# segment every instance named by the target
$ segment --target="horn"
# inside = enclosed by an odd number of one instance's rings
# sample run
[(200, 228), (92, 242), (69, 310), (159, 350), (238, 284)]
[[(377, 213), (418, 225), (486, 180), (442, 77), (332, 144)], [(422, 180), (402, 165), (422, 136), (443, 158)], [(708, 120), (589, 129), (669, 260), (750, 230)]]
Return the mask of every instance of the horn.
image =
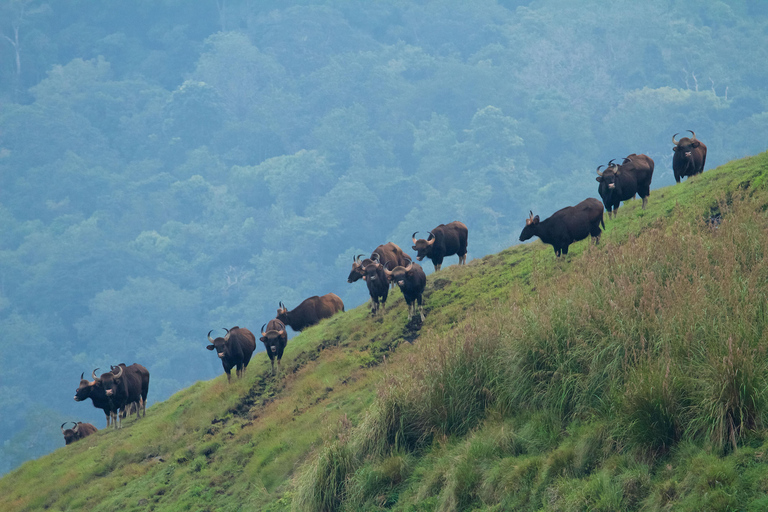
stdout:
[(121, 366), (117, 366), (117, 368), (119, 371), (120, 372), (114, 375), (114, 379), (118, 379), (122, 377), (123, 373), (123, 367)]
[(415, 238), (415, 234), (419, 233), (417, 232), (419, 231), (412, 233), (412, 240), (415, 245), (417, 241)]
[(62, 434), (64, 431), (64, 430), (63, 426), (67, 423), (69, 422), (65, 422), (63, 424), (62, 422), (60, 429), (61, 427)]
[(405, 269), (406, 272), (410, 271), (413, 265), (413, 264), (412, 260), (408, 265)]
[(626, 163), (631, 161), (630, 159), (625, 157), (622, 163), (622, 165), (626, 164)]
[[(604, 174), (600, 172), (600, 169), (605, 166), (603, 165), (601, 165), (597, 167), (597, 173), (600, 177), (601, 176)], [(531, 217), (533, 216), (531, 211)]]
[(224, 328), (223, 329), (228, 332), (227, 333), (224, 338), (225, 341), (229, 341), (228, 340), (230, 336), (230, 331), (228, 329)]
[(214, 342), (214, 341), (211, 337), (210, 335), (212, 331), (213, 330), (209, 331), (208, 336), (207, 335), (209, 342), (213, 344)]
[(360, 260), (360, 258), (364, 255), (362, 254), (358, 254), (356, 258), (355, 257), (353, 261), (357, 262), (358, 264)]
[(75, 422), (73, 422), (74, 426), (73, 431), (76, 433), (78, 433), (79, 424)]
[(615, 166), (617, 165), (615, 163), (614, 165), (614, 160), (616, 159), (611, 159), (609, 162), (608, 167)]
[(82, 372), (81, 375), (81, 380), (84, 380), (84, 372)]
[(531, 211), (533, 210), (529, 210), (530, 217), (528, 217), (532, 219), (534, 216), (533, 212)]
[(92, 371), (92, 377), (95, 381), (99, 379), (97, 378), (95, 372), (100, 368), (97, 368)]
[(694, 131), (690, 130), (686, 130), (689, 131), (692, 135), (692, 137), (694, 141), (696, 140), (696, 136)]
[(428, 240), (428, 243), (431, 245), (433, 245), (436, 239), (436, 238), (432, 232), (430, 231), (428, 231), (429, 235), (433, 238), (430, 240)]
[(374, 252), (371, 256), (371, 258), (372, 260), (378, 262), (376, 263), (380, 263), (380, 256), (378, 253)]
[(266, 325), (266, 323), (262, 325), (261, 332), (262, 336), (266, 336), (266, 333), (264, 332), (264, 328)]
[(675, 146), (679, 145), (679, 143), (675, 138), (677, 134), (678, 136), (678, 133), (677, 133), (673, 135), (672, 140), (673, 138), (673, 143)]

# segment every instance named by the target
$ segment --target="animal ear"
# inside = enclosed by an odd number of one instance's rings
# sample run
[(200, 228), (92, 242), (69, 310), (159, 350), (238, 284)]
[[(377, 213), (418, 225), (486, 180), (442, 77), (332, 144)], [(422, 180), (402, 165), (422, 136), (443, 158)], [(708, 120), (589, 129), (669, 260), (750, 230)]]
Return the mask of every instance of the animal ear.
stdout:
[(596, 181), (599, 182), (603, 181), (602, 180), (602, 178), (603, 177), (600, 176), (596, 177)]
[(538, 215), (536, 215), (533, 220), (534, 225), (535, 224), (538, 224), (540, 219)]
[(673, 149), (674, 152), (677, 152), (678, 151), (678, 147), (676, 146), (674, 146)]
[(363, 280), (367, 281), (367, 275), (363, 275), (362, 278)]
[(413, 250), (417, 250), (417, 248), (415, 245), (413, 246), (412, 247)]
[(698, 148), (700, 146), (700, 142), (697, 140), (695, 141), (694, 141), (692, 145), (694, 148)]
[(215, 349), (215, 346), (211, 344), (212, 345), (207, 345), (206, 348), (211, 351)]
[(260, 341), (265, 342), (267, 341), (267, 338), (265, 337), (260, 337), (260, 339), (259, 337)]

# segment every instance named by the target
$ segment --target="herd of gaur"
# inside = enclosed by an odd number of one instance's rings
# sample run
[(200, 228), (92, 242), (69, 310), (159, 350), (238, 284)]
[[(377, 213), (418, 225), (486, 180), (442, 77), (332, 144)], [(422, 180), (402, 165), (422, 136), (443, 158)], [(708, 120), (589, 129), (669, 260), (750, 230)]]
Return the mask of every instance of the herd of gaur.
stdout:
[[(613, 160), (597, 167), (598, 192), (602, 200), (591, 198), (557, 211), (542, 222), (532, 211), (519, 238), (522, 242), (537, 235), (544, 243), (551, 244), (557, 257), (568, 252), (569, 245), (590, 235), (597, 243), (604, 227), (603, 211), (607, 210), (609, 219), (616, 216), (620, 202), (640, 196), (643, 210), (647, 204), (655, 162), (645, 154), (630, 154), (619, 164)], [(398, 285), (408, 306), (408, 320), (424, 320), (422, 298), (427, 279), (422, 267), (393, 242), (377, 246), (368, 258), (362, 259), (363, 254), (355, 256), (347, 281), (351, 283), (362, 279), (366, 282), (371, 300), (371, 314), (375, 316), (384, 309), (390, 288)], [(79, 402), (90, 398), (94, 406), (104, 411), (108, 427), (121, 428), (123, 418), (135, 411), (137, 419), (145, 414), (150, 372), (140, 364), (125, 365), (121, 363), (98, 377), (93, 369), (90, 382), (82, 375), (74, 399)], [(288, 340), (286, 325), (298, 332), (344, 310), (344, 304), (336, 294), (309, 297), (290, 312), (281, 301), (275, 318), (262, 325), (260, 339), (270, 360), (273, 374), (280, 371), (281, 360)], [(427, 239), (416, 239), (417, 231), (412, 234), (413, 249), (419, 262), (428, 257), (432, 261), (435, 271), (439, 271), (446, 256), (458, 255), (460, 265), (466, 263), (468, 230), (462, 222), (455, 221), (432, 229)], [(256, 348), (256, 338), (250, 330), (236, 326), (226, 330), (223, 337), (212, 338), (209, 330), (207, 349), (217, 353), (229, 383), (233, 367), (238, 378), (242, 376)], [(684, 177), (694, 176), (703, 172), (708, 150), (691, 129), (691, 136), (676, 140), (677, 134), (673, 135), (673, 172), (677, 184)], [(60, 426), (67, 445), (97, 431), (91, 423), (73, 422), (73, 428), (64, 429), (66, 422)]]

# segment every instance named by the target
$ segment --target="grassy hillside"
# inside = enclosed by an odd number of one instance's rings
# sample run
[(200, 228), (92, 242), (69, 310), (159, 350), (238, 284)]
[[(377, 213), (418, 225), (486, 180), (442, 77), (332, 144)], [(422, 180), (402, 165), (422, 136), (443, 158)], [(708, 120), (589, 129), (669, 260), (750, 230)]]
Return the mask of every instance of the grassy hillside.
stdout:
[(514, 247), (461, 267), (452, 266), (429, 278), (424, 325), (406, 324), (406, 309), (399, 292), (394, 292), (385, 316), (372, 320), (365, 305), (326, 321), (291, 340), (284, 356), (285, 375), (273, 379), (263, 352), (251, 364), (244, 379), (227, 386), (225, 376), (199, 383), (148, 409), (146, 421), (127, 420), (122, 431), (105, 431), (20, 467), (0, 480), (0, 510), (463, 510), (704, 510), (761, 509), (768, 486), (766, 414), (768, 287), (767, 153), (725, 165), (679, 185), (652, 192), (648, 210), (640, 211), (640, 201), (630, 201), (609, 224), (599, 247), (577, 242), (566, 259), (556, 261), (551, 248), (538, 242)]

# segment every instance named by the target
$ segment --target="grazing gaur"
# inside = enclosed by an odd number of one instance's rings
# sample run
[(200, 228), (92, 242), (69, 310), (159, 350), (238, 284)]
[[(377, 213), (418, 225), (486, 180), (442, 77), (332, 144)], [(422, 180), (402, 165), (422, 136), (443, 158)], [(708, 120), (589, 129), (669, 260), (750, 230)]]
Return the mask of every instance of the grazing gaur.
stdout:
[(398, 285), (403, 295), (408, 306), (408, 321), (417, 314), (417, 305), (421, 321), (424, 322), (424, 317), (422, 303), (422, 297), (426, 284), (426, 275), (421, 266), (417, 263), (411, 262), (406, 266), (397, 266), (390, 271), (385, 268), (384, 271), (389, 281)]
[(417, 260), (422, 261), (424, 257), (431, 259), (436, 272), (440, 270), (444, 257), (454, 255), (458, 255), (460, 265), (464, 264), (466, 260), (468, 237), (468, 228), (461, 222), (455, 221), (445, 225), (441, 224), (432, 230), (428, 232), (430, 236), (427, 240), (414, 238), (417, 232), (413, 233), (412, 238), (413, 244), (412, 249), (417, 251)]
[[(126, 365), (122, 363), (114, 367), (112, 371), (101, 375), (98, 380), (104, 389), (107, 396), (112, 401), (115, 423), (112, 425), (116, 428), (121, 428), (123, 414), (118, 414), (118, 410), (122, 412), (127, 410), (133, 403), (145, 404), (149, 381), (149, 373), (147, 369), (139, 364)], [(142, 407), (136, 407), (137, 419), (139, 419)]]
[[(281, 360), (288, 340), (285, 325), (277, 319), (273, 319), (262, 326), (260, 340), (264, 345), (268, 356), (271, 362), (272, 370), (272, 374), (275, 375), (275, 359), (277, 359), (278, 374), (280, 372)], [(267, 330), (265, 331), (265, 325)]]
[(384, 310), (389, 291), (389, 284), (384, 265), (377, 261), (372, 261), (363, 267), (364, 274), (363, 278), (366, 282), (371, 300), (372, 307), (371, 312), (374, 316), (378, 313), (379, 303)]
[(230, 329), (223, 328), (226, 332), (226, 336), (212, 339), (210, 335), (212, 330), (208, 332), (208, 341), (211, 343), (205, 347), (211, 351), (215, 350), (222, 363), (223, 368), (227, 376), (228, 383), (231, 382), (231, 368), (236, 367), (236, 377), (241, 378), (247, 366), (256, 347), (255, 341), (255, 337), (252, 332), (245, 328), (240, 328), (236, 326)]
[(98, 429), (90, 423), (72, 422), (75, 425), (70, 429), (63, 429), (64, 425), (70, 422), (66, 422), (61, 425), (61, 429), (65, 440), (65, 444), (68, 445), (85, 437), (96, 432)]
[(308, 327), (316, 324), (322, 320), (330, 317), (340, 311), (344, 312), (344, 305), (341, 299), (335, 293), (329, 293), (322, 296), (314, 296), (306, 299), (298, 306), (289, 312), (281, 300), (277, 312), (276, 319), (280, 321), (285, 325), (289, 326), (295, 331), (301, 331)]
[(609, 218), (615, 217), (621, 201), (625, 201), (634, 198), (637, 193), (642, 199), (642, 206), (644, 210), (647, 204), (654, 167), (654, 161), (645, 154), (632, 154), (625, 158), (621, 165), (616, 165), (612, 159), (604, 172), (600, 172), (602, 165), (597, 168), (598, 177), (596, 179), (599, 183), (598, 191), (602, 199)]
[(598, 244), (601, 233), (600, 224), (604, 229), (603, 214), (603, 206), (599, 200), (594, 198), (589, 198), (573, 206), (569, 206), (557, 211), (545, 220), (540, 222), (538, 214), (534, 217), (532, 211), (526, 221), (526, 225), (520, 236), (520, 241), (528, 240), (535, 235), (539, 237), (543, 243), (552, 244), (557, 258), (562, 254), (567, 255), (569, 245), (576, 241), (582, 240), (590, 234)]
[(84, 380), (84, 371), (81, 375), (80, 383), (75, 393), (74, 400), (78, 402), (91, 398), (94, 407), (102, 409), (106, 417), (106, 427), (110, 426), (113, 415), (112, 413), (117, 411), (114, 406), (113, 401), (110, 397), (106, 395), (106, 391), (95, 373), (98, 369), (97, 367), (92, 373), (92, 381)]
[(689, 176), (693, 176), (703, 172), (706, 160), (707, 150), (706, 145), (697, 139), (695, 133), (691, 130), (687, 130), (692, 134), (692, 138), (682, 137), (679, 141), (675, 139), (677, 132), (673, 137), (674, 150), (673, 161), (673, 171), (676, 182), (680, 183), (682, 177)]
[[(402, 266), (406, 265), (411, 261), (411, 257), (403, 252), (401, 248), (392, 242), (388, 242), (377, 247), (372, 253), (370, 259), (378, 261), (384, 265), (388, 265)], [(362, 269), (367, 263), (368, 259), (361, 261), (362, 254), (353, 258), (353, 265), (348, 278), (348, 283), (352, 283), (362, 278), (364, 274)]]

